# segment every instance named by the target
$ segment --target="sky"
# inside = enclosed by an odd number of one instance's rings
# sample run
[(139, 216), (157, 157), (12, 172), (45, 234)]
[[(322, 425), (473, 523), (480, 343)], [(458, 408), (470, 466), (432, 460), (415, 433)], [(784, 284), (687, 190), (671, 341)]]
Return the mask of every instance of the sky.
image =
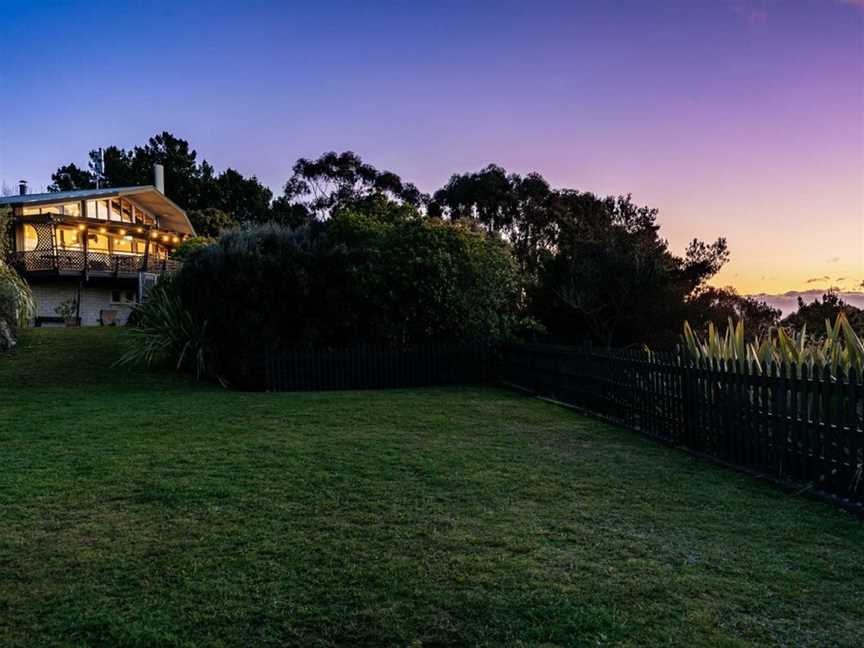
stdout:
[(0, 182), (14, 188), (20, 178), (39, 190), (59, 165), (72, 161), (84, 166), (89, 149), (113, 145), (132, 148), (163, 129), (183, 138), (219, 170), (229, 166), (259, 179), (279, 194), (297, 158), (347, 149), (431, 193), (451, 176), (495, 163), (517, 173), (540, 172), (554, 185), (607, 195), (632, 193), (635, 202), (658, 208), (661, 233), (680, 254), (690, 239), (727, 237), (733, 258), (713, 282), (751, 293), (828, 288), (856, 289), (864, 279), (864, 0), (646, 0), (541, 2), (384, 2), (55, 2), (0, 0)]

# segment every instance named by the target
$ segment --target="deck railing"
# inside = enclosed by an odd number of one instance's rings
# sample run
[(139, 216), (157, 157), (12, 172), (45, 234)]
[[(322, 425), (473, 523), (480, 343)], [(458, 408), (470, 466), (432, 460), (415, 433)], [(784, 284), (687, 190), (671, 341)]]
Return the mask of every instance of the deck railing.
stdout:
[(166, 258), (161, 259), (139, 255), (112, 254), (104, 252), (73, 250), (59, 250), (55, 252), (32, 251), (11, 253), (6, 261), (21, 274), (56, 272), (62, 274), (93, 274), (128, 275), (144, 272), (159, 273), (179, 270), (180, 262), (174, 259)]

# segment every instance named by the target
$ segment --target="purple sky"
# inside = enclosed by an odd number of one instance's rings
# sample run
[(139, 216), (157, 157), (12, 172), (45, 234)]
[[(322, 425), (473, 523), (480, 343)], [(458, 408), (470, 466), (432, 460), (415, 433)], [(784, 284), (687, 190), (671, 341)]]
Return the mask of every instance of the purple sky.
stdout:
[(604, 193), (632, 193), (637, 202), (659, 207), (663, 233), (678, 252), (690, 237), (728, 236), (734, 259), (717, 279), (747, 292), (773, 292), (836, 285), (851, 289), (864, 280), (864, 5), (840, 0), (639, 0), (612, 2), (346, 2), (342, 3), (0, 2), (3, 37), (0, 59), (0, 180), (11, 187), (22, 177), (39, 189), (58, 165), (72, 160), (84, 164), (89, 149), (112, 144), (129, 147), (164, 129), (186, 139), (218, 169), (229, 166), (258, 177), (278, 194), (296, 158), (350, 148), (378, 167), (392, 170), (429, 192), (453, 174), (495, 162), (514, 172), (541, 171), (553, 184)]

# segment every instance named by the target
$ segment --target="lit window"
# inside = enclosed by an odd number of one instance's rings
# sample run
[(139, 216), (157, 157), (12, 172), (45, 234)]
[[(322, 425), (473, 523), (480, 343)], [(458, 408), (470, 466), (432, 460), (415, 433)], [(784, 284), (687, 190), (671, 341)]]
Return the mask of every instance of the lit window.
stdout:
[(119, 253), (133, 253), (133, 238), (129, 235), (121, 237), (115, 237), (113, 240), (113, 251)]
[(122, 213), (120, 205), (120, 201), (117, 199), (113, 199), (109, 201), (110, 205), (109, 220), (115, 221), (122, 222)]
[(87, 236), (87, 241), (88, 250), (92, 251), (109, 252), (108, 236), (106, 234), (89, 232)]
[(132, 207), (130, 203), (125, 200), (121, 200), (122, 221), (128, 223), (134, 222), (133, 218)]
[(60, 206), (61, 210), (60, 213), (66, 216), (80, 217), (81, 213), (81, 205), (77, 201), (72, 203), (67, 203)]
[(35, 249), (38, 243), (38, 236), (35, 228), (31, 225), (25, 224), (23, 228), (24, 240), (24, 251), (31, 251)]
[(76, 227), (59, 226), (56, 230), (56, 244), (59, 249), (80, 249), (82, 245), (81, 233)]

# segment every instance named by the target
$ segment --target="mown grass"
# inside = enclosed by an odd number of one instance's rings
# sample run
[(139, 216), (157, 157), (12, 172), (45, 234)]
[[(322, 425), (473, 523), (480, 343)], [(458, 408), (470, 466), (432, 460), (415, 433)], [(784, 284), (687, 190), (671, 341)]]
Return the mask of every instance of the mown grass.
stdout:
[(855, 518), (821, 503), (785, 494), (767, 485), (643, 440), (637, 435), (510, 391), (480, 388), (301, 394), (252, 394), (225, 391), (164, 372), (112, 368), (122, 332), (113, 329), (28, 331), (14, 356), (0, 356), (0, 645), (462, 646), (697, 645), (860, 645), (864, 639), (864, 528)]

